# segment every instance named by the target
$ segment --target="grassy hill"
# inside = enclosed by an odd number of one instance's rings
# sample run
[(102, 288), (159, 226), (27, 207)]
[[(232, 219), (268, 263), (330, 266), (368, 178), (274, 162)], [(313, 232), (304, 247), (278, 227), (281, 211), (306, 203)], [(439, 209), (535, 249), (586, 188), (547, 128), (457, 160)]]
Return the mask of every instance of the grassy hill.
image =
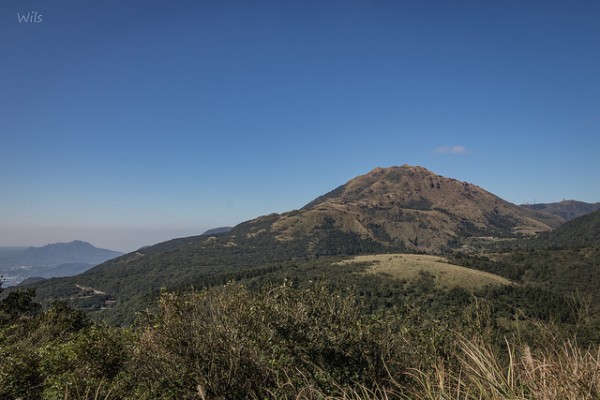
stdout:
[(487, 285), (510, 285), (511, 283), (508, 279), (489, 273), (452, 264), (447, 258), (437, 256), (414, 254), (386, 254), (382, 255), (370, 255), (358, 256), (336, 263), (341, 266), (356, 264), (364, 264), (368, 265), (364, 273), (384, 275), (394, 279), (413, 281), (418, 280), (424, 273), (432, 275), (435, 279), (435, 283), (438, 288), (448, 288), (459, 287), (465, 289), (479, 289)]

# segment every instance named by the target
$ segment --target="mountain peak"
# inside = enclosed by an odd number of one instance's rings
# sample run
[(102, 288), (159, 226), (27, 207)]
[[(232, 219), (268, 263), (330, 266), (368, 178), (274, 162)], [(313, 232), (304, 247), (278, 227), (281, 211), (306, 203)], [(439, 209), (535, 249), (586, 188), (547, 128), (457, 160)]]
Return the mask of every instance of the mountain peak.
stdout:
[(81, 247), (94, 247), (91, 243), (80, 240), (74, 240), (70, 242), (68, 242), (52, 243), (45, 246), (71, 246), (76, 247), (74, 246)]
[(418, 165), (413, 166), (408, 164), (404, 164), (400, 166), (380, 167), (379, 166), (375, 168), (366, 174), (364, 175), (373, 175), (373, 176), (401, 171), (408, 172), (418, 172), (416, 171), (422, 172), (429, 173), (433, 174), (434, 173), (425, 168), (421, 166), (416, 166)]
[[(476, 185), (441, 176), (423, 167), (404, 164), (403, 166), (378, 167), (363, 175), (357, 176), (333, 191), (316, 199), (302, 209), (309, 209), (325, 202), (338, 202), (344, 204), (357, 201), (365, 201), (371, 204), (375, 202), (380, 203), (390, 203), (402, 205), (407, 205), (409, 209), (411, 203), (420, 202), (424, 199), (434, 200), (440, 197), (446, 197), (448, 190), (460, 191), (463, 197), (468, 197), (474, 193), (480, 193), (485, 192)], [(432, 204), (437, 203), (433, 200)]]

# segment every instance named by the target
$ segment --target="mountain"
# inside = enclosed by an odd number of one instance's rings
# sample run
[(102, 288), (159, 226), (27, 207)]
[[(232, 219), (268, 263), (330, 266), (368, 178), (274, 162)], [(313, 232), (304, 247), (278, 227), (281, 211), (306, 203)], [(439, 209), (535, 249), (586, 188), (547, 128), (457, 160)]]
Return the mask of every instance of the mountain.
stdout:
[[(307, 236), (314, 248), (325, 238), (315, 235), (315, 231), (323, 227), (338, 231), (342, 235), (351, 235), (373, 242), (383, 248), (395, 248), (412, 251), (436, 252), (459, 243), (461, 238), (474, 236), (511, 237), (535, 234), (549, 230), (563, 222), (560, 218), (533, 210), (527, 210), (506, 201), (472, 184), (441, 176), (421, 167), (405, 167), (377, 168), (364, 175), (358, 177), (309, 203), (300, 210), (274, 216), (261, 217), (243, 224), (243, 233), (255, 237), (266, 234), (273, 235), (280, 243)], [(240, 232), (239, 226), (231, 232)]]
[(18, 250), (0, 255), (0, 265), (5, 266), (33, 265), (40, 266), (58, 265), (61, 264), (82, 262), (96, 264), (118, 256), (123, 254), (115, 251), (95, 247), (89, 243), (82, 241), (73, 241), (69, 243), (61, 243), (49, 244), (42, 247), (30, 247), (22, 250)]
[(96, 265), (115, 257), (122, 255), (122, 253), (95, 247), (89, 243), (81, 241), (75, 241), (68, 243), (56, 243), (40, 247), (18, 248), (0, 253), (0, 273), (6, 280), (7, 285), (15, 284), (29, 277), (40, 277), (67, 276), (80, 273)]
[(558, 216), (567, 221), (592, 212), (595, 211), (600, 210), (600, 202), (594, 203), (589, 203), (573, 200), (563, 200), (563, 201), (551, 203), (525, 204), (520, 206), (533, 210), (541, 211)]
[(521, 237), (547, 231), (561, 223), (562, 219), (545, 213), (516, 206), (472, 184), (441, 176), (422, 167), (405, 167), (377, 168), (316, 199), (300, 209), (281, 214), (271, 214), (241, 223), (226, 233), (214, 236), (203, 235), (176, 239), (150, 246), (103, 263), (75, 277), (54, 279), (33, 283), (42, 299), (69, 298), (74, 305), (99, 309), (109, 300), (114, 321), (124, 321), (136, 311), (147, 307), (150, 296), (157, 294), (161, 288), (177, 289), (194, 287), (199, 288), (224, 283), (232, 279), (250, 278), (281, 269), (316, 262), (322, 258), (364, 254), (399, 252), (422, 252), (438, 254), (462, 245), (464, 239), (471, 237)]

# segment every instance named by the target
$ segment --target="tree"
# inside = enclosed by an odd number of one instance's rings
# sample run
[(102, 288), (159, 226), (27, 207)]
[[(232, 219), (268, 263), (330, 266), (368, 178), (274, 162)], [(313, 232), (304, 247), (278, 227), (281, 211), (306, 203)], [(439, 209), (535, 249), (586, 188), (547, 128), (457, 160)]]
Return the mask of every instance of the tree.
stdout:
[(22, 316), (34, 316), (40, 309), (40, 304), (34, 301), (35, 293), (35, 289), (21, 289), (19, 290), (11, 291), (7, 296), (0, 301), (0, 317), (9, 321), (14, 321)]

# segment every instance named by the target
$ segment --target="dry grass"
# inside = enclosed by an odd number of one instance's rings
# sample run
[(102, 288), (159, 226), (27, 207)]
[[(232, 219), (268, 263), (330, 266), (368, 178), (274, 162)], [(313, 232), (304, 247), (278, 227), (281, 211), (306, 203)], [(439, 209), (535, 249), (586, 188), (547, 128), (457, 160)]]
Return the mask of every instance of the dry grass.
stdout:
[(467, 340), (463, 338), (458, 341), (459, 352), (457, 356), (460, 368), (456, 371), (448, 371), (443, 361), (429, 371), (416, 370), (412, 373), (418, 385), (407, 397), (412, 399), (433, 400), (445, 399), (468, 400), (482, 399), (497, 400), (505, 399), (526, 400), (591, 400), (600, 398), (600, 348), (584, 350), (570, 341), (533, 352), (528, 346), (506, 342), (508, 362), (499, 361), (503, 358), (488, 345), (476, 340)]
[(358, 256), (351, 259), (340, 262), (339, 265), (346, 265), (354, 263), (372, 263), (365, 272), (372, 274), (385, 274), (396, 279), (411, 280), (415, 280), (419, 278), (422, 271), (426, 271), (436, 277), (436, 285), (440, 287), (462, 287), (466, 289), (472, 289), (491, 284), (494, 285), (507, 285), (512, 283), (510, 281), (500, 276), (485, 272), (450, 264), (447, 259), (439, 256), (408, 254), (383, 254), (381, 255), (372, 255)]

